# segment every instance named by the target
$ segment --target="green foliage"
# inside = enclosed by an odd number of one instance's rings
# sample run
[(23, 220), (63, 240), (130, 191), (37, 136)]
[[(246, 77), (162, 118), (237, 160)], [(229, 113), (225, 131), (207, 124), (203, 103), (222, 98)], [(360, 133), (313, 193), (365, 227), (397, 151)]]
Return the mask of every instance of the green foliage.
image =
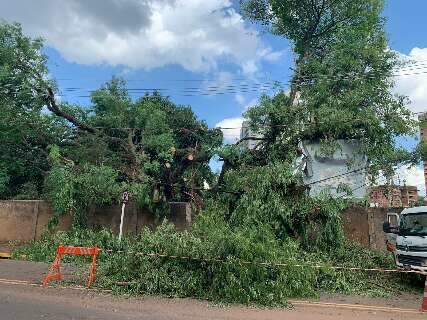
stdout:
[[(70, 144), (59, 148), (64, 161), (74, 163), (78, 176), (87, 170), (88, 166), (96, 166), (112, 168), (115, 172), (117, 181), (110, 184), (117, 190), (129, 189), (132, 198), (140, 205), (147, 207), (160, 216), (169, 212), (167, 201), (190, 201), (199, 193), (204, 181), (211, 181), (214, 177), (208, 165), (209, 160), (214, 154), (215, 148), (221, 144), (222, 136), (220, 131), (208, 129), (205, 123), (198, 120), (189, 107), (178, 106), (156, 93), (145, 96), (134, 102), (130, 98), (123, 80), (114, 78), (100, 89), (92, 93), (92, 103), (91, 112), (85, 112), (78, 107), (67, 105), (67, 112), (77, 118), (101, 130), (100, 135), (78, 133), (77, 136), (70, 137)], [(90, 199), (79, 193), (70, 192), (75, 203), (86, 203), (84, 208), (88, 208)], [(47, 185), (51, 184), (50, 199), (55, 199), (52, 193), (55, 188), (54, 179), (61, 179), (61, 168), (58, 177), (52, 176)], [(87, 185), (100, 184), (88, 175)], [(64, 190), (58, 192), (57, 198), (63, 199)], [(102, 195), (107, 194), (107, 198), (111, 196), (111, 192), (100, 191)], [(188, 155), (192, 155), (193, 160), (189, 160)], [(71, 198), (65, 202), (72, 204)]]
[(310, 197), (304, 188), (295, 188), (300, 182), (300, 177), (294, 173), (290, 164), (278, 161), (264, 166), (239, 168), (239, 170), (231, 170), (226, 173), (225, 182), (229, 193), (223, 201), (227, 202), (231, 205), (227, 214), (232, 225), (250, 227), (257, 227), (261, 228), (266, 225), (270, 226), (280, 240), (291, 237), (300, 241), (304, 248), (309, 249), (320, 248), (326, 250), (339, 247), (343, 242), (344, 237), (341, 224), (340, 213), (346, 206), (346, 202), (342, 199), (335, 199), (326, 193), (314, 198)]
[(1, 168), (0, 171), (0, 194), (5, 194), (3, 193), (7, 191), (7, 186), (10, 179), (10, 178), (5, 169)]
[(365, 19), (364, 13), (381, 7), (382, 0), (317, 0), (240, 0), (241, 4), (242, 10), (246, 17), (267, 27), (272, 33), (283, 36), (290, 40), (294, 45), (294, 50), (299, 56), (304, 56), (308, 48), (313, 51), (320, 50), (333, 40), (335, 30), (350, 25), (356, 25)]
[(427, 161), (427, 143), (426, 143), (423, 141), (421, 141), (417, 146), (411, 160), (411, 163), (415, 165), (416, 163), (417, 165), (420, 161)]
[(24, 198), (32, 195), (37, 197), (41, 192), (44, 174), (49, 168), (46, 150), (48, 144), (57, 143), (61, 137), (62, 127), (55, 127), (53, 118), (41, 112), (45, 104), (44, 99), (36, 90), (40, 85), (48, 83), (47, 78), (46, 58), (42, 53), (42, 43), (40, 39), (32, 39), (23, 35), (21, 28), (18, 24), (7, 24), (0, 22), (0, 142), (0, 167), (1, 177), (0, 198), (4, 199), (13, 198)]
[(58, 216), (69, 213), (73, 215), (75, 226), (85, 227), (87, 220), (87, 212), (90, 207), (97, 205), (99, 206), (111, 204), (114, 200), (118, 200), (125, 186), (116, 182), (117, 172), (112, 168), (108, 166), (95, 166), (87, 163), (77, 167), (74, 163), (61, 164), (59, 150), (57, 146), (52, 146), (50, 155), (53, 166), (46, 178), (46, 185), (45, 190), (46, 196), (53, 207), (56, 218), (51, 222), (56, 223)]
[[(45, 81), (41, 78), (48, 79), (46, 65), (47, 57), (41, 53), (43, 44), (41, 39), (32, 39), (22, 34), (22, 27), (18, 24), (7, 24), (0, 21), (0, 102), (5, 105), (13, 105), (18, 110), (24, 112), (41, 111), (44, 101), (42, 97), (34, 92), (34, 87)], [(34, 83), (34, 76), (36, 73), (39, 83)]]
[[(20, 25), (0, 23), (0, 107), (3, 115), (0, 121), (0, 197), (5, 198), (24, 198), (45, 196), (51, 202), (57, 214), (72, 213), (78, 225), (84, 225), (86, 211), (93, 205), (102, 205), (118, 199), (120, 191), (127, 189), (132, 190), (131, 196), (141, 205), (147, 206), (160, 215), (168, 212), (167, 201), (194, 201), (200, 208), (203, 182), (212, 182), (215, 178), (209, 167), (209, 161), (222, 141), (221, 130), (207, 128), (206, 123), (197, 119), (190, 107), (177, 105), (155, 91), (133, 102), (123, 80), (115, 77), (91, 95), (92, 106), (87, 107), (56, 101), (54, 83), (48, 80), (47, 58), (42, 54), (43, 42), (39, 39), (32, 39), (23, 34)], [(49, 145), (56, 145), (55, 149), (49, 149)]]
[[(381, 10), (382, 0), (244, 0), (243, 10), (250, 19), (260, 22), (293, 43), (296, 56), (296, 69), (288, 95), (282, 92), (272, 97), (261, 97), (259, 105), (245, 113), (252, 131), (262, 136), (256, 149), (248, 151), (237, 145), (224, 147), (218, 150), (225, 164), (211, 198), (211, 211), (200, 216), (190, 232), (177, 233), (171, 225), (164, 224), (154, 232), (147, 229), (136, 237), (125, 238), (120, 244), (109, 231), (94, 232), (82, 229), (86, 224), (89, 207), (116, 202), (122, 191), (128, 190), (138, 203), (160, 213), (167, 211), (166, 203), (172, 200), (191, 201), (200, 208), (206, 194), (203, 190), (204, 183), (217, 182), (208, 165), (222, 143), (221, 130), (208, 128), (205, 122), (198, 120), (189, 107), (176, 105), (155, 91), (133, 102), (122, 79), (114, 78), (92, 94), (90, 108), (54, 102), (54, 84), (47, 80), (46, 57), (42, 55), (42, 42), (24, 36), (19, 25), (0, 24), (0, 108), (5, 115), (0, 121), (0, 191), (8, 197), (42, 191), (54, 207), (56, 220), (60, 214), (73, 214), (76, 230), (49, 236), (14, 254), (25, 253), (29, 259), (42, 260), (53, 257), (56, 245), (96, 245), (114, 252), (103, 252), (99, 260), (99, 285), (121, 292), (192, 296), (220, 301), (273, 305), (286, 303), (286, 298), (312, 296), (319, 290), (346, 292), (385, 293), (375, 284), (386, 276), (332, 270), (329, 265), (391, 266), (392, 258), (345, 244), (339, 213), (347, 205), (347, 201), (333, 197), (326, 191), (315, 198), (310, 197), (296, 162), (302, 154), (301, 144), (304, 140), (321, 141), (324, 155), (335, 152), (338, 138), (359, 140), (373, 176), (380, 170), (391, 171), (395, 163), (411, 157), (394, 146), (394, 137), (412, 133), (410, 114), (404, 106), (406, 98), (391, 95), (393, 67), (398, 63), (396, 56), (388, 50)], [(225, 263), (154, 257), (116, 252), (120, 249), (129, 252), (144, 252), (224, 260)], [(240, 261), (287, 263), (280, 267), (246, 264)], [(47, 104), (55, 115), (45, 115), (41, 109)], [(317, 269), (296, 264), (320, 264), (326, 267)], [(130, 282), (127, 287), (117, 286), (118, 282)], [(424, 154), (421, 146), (416, 153)]]
[[(344, 239), (339, 214), (347, 205), (348, 201), (334, 197), (325, 190), (323, 194), (314, 198), (309, 196), (309, 186), (304, 185), (303, 177), (304, 173), (299, 164), (305, 153), (304, 142), (319, 142), (321, 155), (332, 155), (339, 147), (338, 140), (354, 141), (361, 145), (360, 152), (366, 156), (369, 176), (373, 179), (381, 172), (391, 174), (398, 163), (412, 161), (423, 153), (422, 147), (411, 153), (395, 147), (395, 137), (412, 134), (414, 123), (409, 110), (405, 106), (406, 98), (392, 95), (393, 82), (392, 77), (393, 69), (399, 62), (395, 53), (389, 50), (384, 30), (384, 20), (381, 16), (383, 0), (248, 0), (242, 1), (242, 9), (246, 17), (265, 26), (274, 33), (282, 36), (293, 43), (296, 56), (296, 65), (289, 93), (280, 92), (272, 97), (262, 96), (258, 105), (249, 109), (245, 116), (253, 135), (261, 136), (253, 150), (247, 150), (237, 147), (226, 147), (220, 153), (225, 163), (219, 180), (224, 183), (223, 189), (229, 194), (217, 196), (224, 205), (226, 215), (232, 225), (270, 225), (279, 239), (291, 237), (300, 241), (304, 248), (308, 250), (338, 248), (343, 246)], [(351, 189), (341, 184), (338, 188), (351, 197)], [(356, 169), (350, 158), (347, 164), (349, 169)]]
[[(239, 227), (232, 227), (215, 213), (205, 213), (200, 215), (191, 232), (177, 232), (172, 225), (165, 223), (154, 232), (147, 229), (137, 236), (125, 237), (120, 244), (115, 236), (105, 230), (100, 231), (78, 230), (67, 232), (59, 232), (52, 236), (45, 236), (42, 240), (14, 252), (15, 258), (25, 254), (27, 259), (39, 261), (51, 261), (55, 254), (55, 249), (58, 244), (93, 246), (111, 250), (102, 252), (98, 260), (98, 270), (96, 286), (103, 288), (112, 288), (115, 292), (123, 294), (157, 294), (181, 297), (194, 297), (221, 302), (267, 305), (265, 306), (284, 305), (289, 297), (309, 297), (317, 295), (319, 290), (331, 292), (360, 293), (367, 295), (383, 295), (392, 293), (394, 289), (380, 286), (390, 281), (397, 281), (397, 288), (402, 285), (398, 277), (361, 272), (335, 271), (328, 266), (338, 265), (368, 267), (392, 267), (393, 257), (349, 244), (334, 253), (308, 253), (300, 249), (299, 242), (291, 239), (278, 241), (269, 226)], [(140, 255), (136, 252), (208, 259), (218, 259), (224, 261), (204, 261)], [(284, 266), (265, 266), (258, 264), (263, 262), (287, 264)], [(65, 261), (81, 261), (81, 257), (65, 256)], [(324, 265), (321, 269), (298, 266), (302, 265)], [(249, 261), (254, 263), (246, 264), (241, 261)], [(124, 282), (128, 285), (119, 285)]]

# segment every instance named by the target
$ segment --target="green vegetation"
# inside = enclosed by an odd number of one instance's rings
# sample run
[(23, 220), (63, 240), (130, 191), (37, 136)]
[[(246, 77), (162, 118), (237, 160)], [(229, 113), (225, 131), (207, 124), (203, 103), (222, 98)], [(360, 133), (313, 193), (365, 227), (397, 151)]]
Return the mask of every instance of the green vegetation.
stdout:
[[(202, 298), (219, 302), (269, 305), (285, 305), (288, 297), (314, 297), (321, 291), (373, 295), (386, 295), (408, 288), (399, 276), (363, 272), (335, 271), (327, 266), (336, 265), (371, 267), (393, 267), (393, 261), (388, 254), (372, 252), (355, 245), (348, 245), (343, 249), (330, 254), (319, 252), (308, 253), (301, 249), (297, 240), (277, 241), (272, 231), (268, 228), (233, 228), (216, 214), (206, 213), (199, 217), (191, 232), (175, 232), (173, 225), (163, 224), (154, 232), (146, 230), (137, 236), (124, 238), (122, 243), (118, 242), (116, 236), (105, 230), (96, 232), (88, 230), (61, 232), (38, 241), (28, 248), (23, 248), (15, 252), (15, 257), (26, 253), (27, 259), (39, 261), (52, 261), (55, 254), (55, 247), (62, 242), (71, 245), (97, 246), (113, 251), (101, 253), (98, 260), (98, 273), (95, 287), (112, 289), (118, 294), (157, 294), (169, 296)], [(202, 261), (138, 255), (137, 252), (150, 253), (209, 259), (220, 259), (226, 262)], [(284, 263), (288, 266), (263, 266), (255, 264), (263, 262)], [(64, 261), (81, 261), (81, 257), (64, 256)], [(325, 265), (320, 269), (297, 266), (302, 264), (313, 265)], [(244, 264), (240, 261), (250, 261), (254, 264)], [(118, 249), (129, 253), (117, 253)], [(384, 285), (393, 281), (393, 286)]]
[[(396, 148), (395, 137), (414, 133), (414, 124), (405, 106), (406, 98), (392, 94), (392, 70), (399, 62), (395, 54), (388, 49), (381, 12), (383, 0), (248, 0), (241, 3), (246, 18), (291, 41), (296, 59), (295, 71), (288, 93), (260, 97), (259, 104), (246, 112), (245, 116), (258, 144), (252, 151), (242, 148), (241, 141), (233, 145), (222, 146), (222, 133), (196, 118), (190, 107), (177, 105), (156, 91), (132, 101), (123, 80), (115, 78), (91, 94), (91, 105), (85, 107), (57, 101), (55, 83), (49, 80), (45, 56), (41, 53), (42, 42), (23, 35), (19, 25), (0, 24), (0, 105), (3, 116), (0, 120), (0, 197), (8, 198), (44, 197), (51, 203), (56, 214), (52, 226), (63, 213), (74, 216), (74, 230), (67, 233), (47, 234), (43, 239), (17, 251), (16, 256), (24, 253), (31, 260), (53, 259), (56, 245), (95, 245), (114, 251), (101, 254), (98, 285), (120, 292), (190, 296), (222, 301), (269, 305), (282, 304), (291, 296), (311, 296), (322, 290), (371, 294), (385, 294), (396, 288), (384, 288), (384, 282), (399, 280), (399, 276), (359, 272), (335, 271), (327, 266), (393, 267), (392, 257), (346, 244), (339, 214), (351, 201), (352, 191), (343, 185), (344, 197), (334, 198), (328, 191), (312, 198), (297, 163), (303, 153), (304, 140), (320, 142), (324, 154), (329, 155), (338, 149), (338, 139), (358, 140), (367, 159), (369, 176), (374, 180), (381, 171), (389, 177), (398, 163), (416, 163), (425, 153), (423, 145), (413, 152)], [(86, 229), (86, 215), (89, 207), (117, 202), (124, 189), (130, 191), (133, 200), (160, 215), (166, 215), (168, 201), (190, 201), (199, 217), (190, 231), (179, 233), (166, 223), (154, 232), (147, 230), (120, 243), (109, 231), (94, 232)], [(225, 263), (153, 257), (115, 252), (119, 250), (225, 260)], [(215, 155), (225, 162), (219, 175), (214, 175), (208, 164)], [(286, 263), (285, 268), (240, 263), (241, 261)], [(322, 264), (322, 268), (303, 268), (295, 264)], [(211, 186), (210, 190), (203, 189), (205, 182)], [(127, 286), (119, 286), (116, 282), (127, 282)]]

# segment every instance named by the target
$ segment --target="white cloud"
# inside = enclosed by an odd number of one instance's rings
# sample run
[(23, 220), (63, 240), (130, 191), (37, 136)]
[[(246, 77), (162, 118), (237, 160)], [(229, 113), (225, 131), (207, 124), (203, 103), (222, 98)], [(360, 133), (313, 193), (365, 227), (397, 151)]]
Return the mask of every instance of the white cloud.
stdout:
[(242, 64), (242, 70), (245, 75), (251, 75), (257, 72), (258, 71), (258, 67), (255, 60), (253, 59), (249, 59), (251, 60), (244, 61)]
[(420, 195), (425, 196), (426, 194), (425, 182), (424, 177), (424, 172), (422, 167), (411, 167), (403, 166), (398, 169), (396, 173), (395, 182), (401, 184), (406, 183), (406, 185), (411, 186), (417, 186), (418, 191)]
[[(224, 143), (230, 144), (236, 142), (240, 139), (241, 129), (244, 120), (242, 116), (238, 117), (224, 119), (216, 124), (215, 127), (226, 128), (222, 130), (224, 138)], [(244, 96), (240, 94), (236, 94), (235, 97), (236, 102), (243, 107), (243, 113), (249, 108), (257, 104), (259, 100), (255, 98), (247, 102), (247, 100)]]
[(427, 56), (427, 48), (420, 48), (416, 47), (412, 49), (409, 55), (410, 58), (417, 60), (425, 60)]
[(240, 105), (244, 105), (246, 100), (244, 96), (243, 95), (239, 93), (240, 94), (236, 94), (235, 97), (236, 102)]
[(203, 94), (208, 95), (214, 95), (225, 92), (230, 91), (230, 89), (233, 83), (233, 74), (229, 72), (223, 71), (215, 73), (213, 80), (206, 80), (202, 82), (201, 90), (200, 90)]
[[(426, 194), (425, 182), (424, 175), (424, 171), (422, 166), (402, 166), (397, 169), (393, 178), (393, 182), (397, 185), (401, 185), (405, 184), (409, 186), (416, 186), (418, 190), (418, 194), (421, 196), (425, 196)], [(380, 176), (376, 181), (375, 185), (379, 185), (386, 184), (387, 180), (384, 176)]]
[(273, 62), (277, 61), (283, 56), (285, 52), (284, 50), (280, 51), (273, 51), (272, 48), (268, 47), (266, 48), (260, 49), (257, 54), (260, 57), (269, 62)]
[(215, 127), (228, 128), (233, 128), (231, 129), (222, 129), (223, 134), (224, 138), (224, 142), (230, 144), (237, 142), (240, 138), (240, 134), (241, 128), (243, 122), (243, 118), (239, 117), (235, 117), (237, 118), (227, 118), (219, 122), (215, 125)]
[(419, 65), (403, 67), (405, 68), (395, 73), (402, 76), (396, 76), (396, 86), (394, 92), (408, 96), (411, 102), (408, 107), (411, 111), (416, 112), (427, 111), (427, 73), (421, 73), (427, 71), (427, 48), (413, 48), (409, 54), (410, 55), (401, 55), (404, 60), (410, 59)]
[(105, 0), (101, 1), (87, 0), (69, 0), (60, 2), (53, 0), (15, 0), (0, 2), (0, 17), (8, 21), (16, 21), (22, 23), (24, 31), (34, 36), (41, 36), (45, 38), (48, 45), (54, 47), (69, 61), (84, 64), (98, 64), (123, 65), (128, 67), (149, 69), (170, 64), (178, 64), (191, 71), (204, 72), (216, 70), (220, 59), (240, 65), (244, 73), (255, 73), (261, 60), (272, 61), (280, 57), (280, 53), (276, 53), (261, 43), (255, 30), (246, 24), (239, 13), (233, 8), (231, 0)]

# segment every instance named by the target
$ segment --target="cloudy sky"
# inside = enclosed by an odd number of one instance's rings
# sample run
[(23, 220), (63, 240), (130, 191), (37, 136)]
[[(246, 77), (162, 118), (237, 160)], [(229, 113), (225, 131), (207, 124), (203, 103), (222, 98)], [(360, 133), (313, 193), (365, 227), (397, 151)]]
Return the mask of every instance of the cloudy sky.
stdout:
[[(126, 78), (135, 98), (142, 94), (143, 90), (156, 88), (178, 103), (191, 105), (198, 116), (212, 126), (237, 127), (242, 124), (241, 113), (257, 101), (257, 97), (263, 92), (271, 93), (278, 89), (272, 83), (277, 81), (285, 83), (289, 78), (293, 58), (288, 44), (285, 40), (265, 33), (244, 21), (238, 11), (237, 1), (227, 0), (58, 0), (16, 0), (0, 2), (0, 18), (9, 22), (16, 21), (22, 24), (25, 32), (33, 36), (40, 36), (45, 39), (50, 71), (58, 81), (62, 99), (89, 105), (88, 91), (95, 89), (114, 75), (120, 75)], [(408, 95), (411, 101), (409, 108), (415, 112), (427, 110), (427, 74), (422, 72), (427, 70), (427, 21), (424, 16), (427, 11), (427, 0), (400, 1), (388, 0), (384, 14), (387, 18), (387, 31), (389, 35), (391, 49), (420, 62), (417, 68), (396, 77), (396, 92)], [(402, 169), (399, 175), (409, 183), (417, 185), (425, 193), (421, 168)], [(227, 142), (234, 141), (239, 133), (238, 129), (224, 131)], [(417, 142), (412, 139), (401, 139), (399, 143), (411, 148)]]

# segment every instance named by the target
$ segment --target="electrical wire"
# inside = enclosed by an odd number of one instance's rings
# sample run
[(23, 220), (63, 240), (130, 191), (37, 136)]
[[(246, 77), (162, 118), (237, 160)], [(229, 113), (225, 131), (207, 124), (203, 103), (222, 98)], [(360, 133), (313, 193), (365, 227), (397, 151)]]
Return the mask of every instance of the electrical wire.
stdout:
[[(97, 126), (96, 129), (117, 130), (136, 130), (141, 128), (133, 127), (107, 127)], [(230, 130), (245, 129), (249, 129), (250, 127), (248, 124), (247, 126), (231, 127), (223, 127), (219, 126), (209, 129)], [(344, 123), (356, 121), (363, 121), (367, 119), (365, 118), (351, 118), (349, 119), (340, 119), (340, 123)], [(276, 125), (265, 125), (261, 127), (268, 128), (278, 128), (290, 126), (287, 124), (278, 124)], [(311, 122), (303, 123), (300, 125), (314, 125), (312, 126), (328, 123), (326, 122), (319, 121), (315, 122)], [(423, 111), (419, 112), (413, 112), (412, 115), (423, 114), (427, 113), (427, 111)], [(180, 128), (176, 130), (180, 131), (185, 130), (192, 131), (192, 130), (185, 128)]]
[[(273, 80), (266, 82), (256, 82), (252, 84), (245, 83), (238, 85), (223, 85), (200, 87), (185, 87), (180, 89), (148, 87), (149, 88), (130, 88), (127, 90), (133, 93), (149, 92), (154, 91), (165, 92), (169, 91), (182, 93), (183, 96), (196, 96), (203, 95), (207, 96), (212, 95), (227, 94), (225, 93), (233, 94), (241, 92), (253, 92), (277, 88), (283, 88), (285, 84), (278, 80)], [(311, 81), (318, 79), (334, 81), (339, 80), (376, 79), (377, 77), (375, 74), (367, 75), (338, 74), (333, 76), (325, 75), (318, 75), (314, 77), (300, 77), (298, 81), (290, 80), (290, 84), (295, 83), (293, 84), (305, 85), (300, 83), (300, 81), (305, 79)], [(416, 66), (409, 66), (400, 69), (404, 73), (395, 73), (390, 76), (396, 77), (427, 74), (427, 65), (423, 65)], [(62, 90), (69, 93), (84, 92), (92, 93), (96, 91), (96, 89), (86, 89), (82, 87), (66, 87)], [(89, 98), (90, 95), (79, 95), (75, 97)], [(409, 71), (421, 71), (419, 72), (407, 72)], [(60, 96), (69, 96), (64, 94), (63, 94)], [(399, 69), (394, 69), (398, 71)]]
[(306, 184), (304, 185), (308, 186), (326, 181), (333, 179), (339, 178), (341, 177), (355, 173), (368, 169), (368, 166), (364, 166), (366, 167), (359, 168), (351, 171), (348, 171), (344, 173), (332, 176), (325, 178), (312, 182)]
[[(226, 130), (233, 130), (246, 128), (250, 128), (250, 126), (229, 127), (223, 127), (217, 126), (219, 127), (215, 127), (215, 129)], [(354, 118), (350, 118), (352, 119), (341, 119), (340, 122), (343, 123), (360, 120), (361, 121), (366, 120), (366, 118), (362, 119)], [(284, 127), (289, 126), (286, 124), (282, 124), (278, 125), (266, 125), (262, 127), (269, 127), (267, 128), (274, 127)], [(302, 123), (304, 124), (315, 125), (327, 123), (328, 122), (317, 121), (319, 122), (307, 123)], [(422, 114), (426, 114), (427, 112), (427, 111), (422, 111), (420, 112), (412, 112), (412, 115)]]
[[(374, 74), (368, 75), (338, 74), (333, 76), (327, 75), (319, 75), (312, 77), (300, 77), (297, 81), (289, 77), (287, 81), (271, 80), (266, 82), (242, 83), (200, 87), (168, 88), (144, 87), (127, 89), (131, 96), (137, 97), (145, 97), (138, 94), (158, 91), (164, 93), (176, 93), (181, 96), (189, 97), (204, 96), (210, 96), (241, 93), (260, 92), (265, 92), (276, 89), (281, 89), (290, 84), (301, 86), (309, 85), (313, 81), (317, 80), (328, 81), (337, 81), (365, 79), (375, 79), (378, 77)], [(61, 89), (61, 92), (56, 95), (60, 97), (90, 98), (92, 93), (97, 89), (88, 89), (81, 87), (66, 87)], [(395, 73), (390, 76), (394, 77), (409, 76), (427, 74), (427, 65), (425, 66), (414, 66), (411, 70), (403, 68), (399, 69), (404, 73)]]

